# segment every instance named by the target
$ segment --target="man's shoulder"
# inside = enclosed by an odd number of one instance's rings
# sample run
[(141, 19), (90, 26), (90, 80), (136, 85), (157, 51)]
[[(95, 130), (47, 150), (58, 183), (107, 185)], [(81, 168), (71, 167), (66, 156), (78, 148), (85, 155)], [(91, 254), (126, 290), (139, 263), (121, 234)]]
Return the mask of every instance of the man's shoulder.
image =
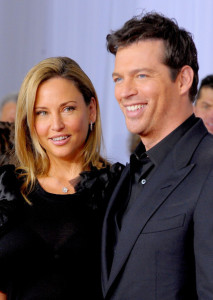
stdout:
[(196, 164), (200, 171), (202, 170), (203, 173), (209, 173), (209, 171), (213, 170), (213, 135), (207, 133), (196, 147), (192, 157), (191, 162)]
[(206, 156), (206, 157), (213, 158), (213, 135), (209, 133), (207, 133), (200, 142), (197, 148), (197, 151), (200, 152), (204, 152)]
[(211, 158), (213, 157), (213, 135), (210, 134), (204, 125), (203, 121), (199, 119), (198, 119), (196, 123), (190, 128), (177, 144), (175, 147), (176, 148), (181, 152), (188, 151), (197, 155), (200, 154), (205, 153), (206, 157)]

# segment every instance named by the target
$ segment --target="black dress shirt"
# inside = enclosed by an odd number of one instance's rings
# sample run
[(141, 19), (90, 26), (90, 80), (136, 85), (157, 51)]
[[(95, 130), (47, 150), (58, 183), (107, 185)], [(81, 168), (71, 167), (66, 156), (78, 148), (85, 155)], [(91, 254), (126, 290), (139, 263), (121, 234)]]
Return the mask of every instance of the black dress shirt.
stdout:
[(148, 151), (146, 151), (145, 147), (141, 141), (130, 158), (130, 190), (129, 197), (124, 204), (123, 208), (118, 212), (117, 217), (117, 225), (120, 230), (123, 218), (125, 218), (125, 215), (134, 203), (134, 201), (140, 193), (141, 200), (143, 196), (143, 189), (148, 180), (151, 180), (152, 175), (156, 170), (160, 164), (170, 151), (184, 134), (199, 120), (193, 114), (185, 121), (178, 127), (162, 140)]

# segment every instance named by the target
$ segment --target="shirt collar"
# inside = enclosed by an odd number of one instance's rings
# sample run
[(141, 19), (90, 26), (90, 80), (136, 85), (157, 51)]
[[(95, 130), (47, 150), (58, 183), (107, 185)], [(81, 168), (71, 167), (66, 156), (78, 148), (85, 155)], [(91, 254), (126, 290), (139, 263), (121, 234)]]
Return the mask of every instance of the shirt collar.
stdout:
[(136, 159), (137, 161), (141, 160), (146, 156), (148, 156), (155, 166), (159, 165), (165, 156), (168, 154), (183, 135), (198, 121), (198, 117), (197, 119), (193, 113), (188, 119), (187, 119), (179, 126), (156, 145), (147, 151), (146, 150), (144, 145), (141, 141), (130, 158), (130, 164), (134, 163)]

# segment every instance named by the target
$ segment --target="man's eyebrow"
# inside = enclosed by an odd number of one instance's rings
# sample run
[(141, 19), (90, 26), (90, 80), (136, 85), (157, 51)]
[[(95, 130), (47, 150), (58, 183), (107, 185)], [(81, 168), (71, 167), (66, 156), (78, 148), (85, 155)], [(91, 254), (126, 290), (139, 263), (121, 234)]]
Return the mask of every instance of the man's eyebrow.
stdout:
[(211, 105), (213, 105), (213, 104), (212, 100), (204, 99), (202, 100), (201, 98), (196, 100), (201, 100), (201, 103)]
[(120, 76), (120, 74), (116, 72), (113, 72), (112, 75), (112, 77), (119, 76)]
[[(141, 72), (145, 72), (154, 73), (154, 70), (153, 70), (149, 68), (136, 68), (138, 69), (134, 69), (129, 72), (130, 75), (135, 74)], [(120, 73), (116, 72), (113, 72), (112, 75), (112, 77), (120, 76)]]

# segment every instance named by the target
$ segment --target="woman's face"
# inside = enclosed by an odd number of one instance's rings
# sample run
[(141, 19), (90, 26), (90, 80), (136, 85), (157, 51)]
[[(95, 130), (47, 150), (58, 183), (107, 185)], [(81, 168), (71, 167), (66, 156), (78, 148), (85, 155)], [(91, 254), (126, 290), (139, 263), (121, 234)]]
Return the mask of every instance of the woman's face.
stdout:
[(38, 88), (36, 98), (34, 110), (35, 120), (34, 126), (40, 143), (45, 150), (51, 162), (56, 159), (61, 159), (69, 161), (73, 161), (77, 160), (79, 156), (79, 152), (84, 146), (87, 136), (90, 122), (94, 123), (96, 119), (96, 102), (94, 98), (92, 98), (90, 104), (87, 106), (81, 93), (70, 80), (58, 77), (52, 78), (42, 83)]

